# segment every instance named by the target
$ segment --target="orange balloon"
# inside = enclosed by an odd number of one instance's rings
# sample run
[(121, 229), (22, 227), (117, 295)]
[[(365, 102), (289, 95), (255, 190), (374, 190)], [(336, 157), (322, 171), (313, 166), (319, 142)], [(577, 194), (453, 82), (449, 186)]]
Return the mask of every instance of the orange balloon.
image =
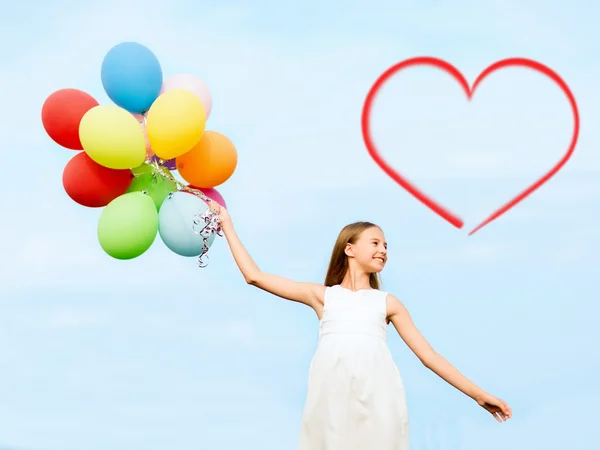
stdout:
[(237, 152), (235, 147), (229, 139), (220, 133), (212, 131), (205, 131), (200, 141), (188, 152), (176, 158), (177, 169), (182, 178), (190, 184), (200, 188), (212, 188), (221, 184), (228, 180), (234, 172), (237, 165)]

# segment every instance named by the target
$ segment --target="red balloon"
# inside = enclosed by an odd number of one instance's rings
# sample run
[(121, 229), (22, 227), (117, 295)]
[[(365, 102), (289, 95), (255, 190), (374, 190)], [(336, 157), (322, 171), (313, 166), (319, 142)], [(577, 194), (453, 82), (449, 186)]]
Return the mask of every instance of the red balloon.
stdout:
[(67, 164), (63, 172), (63, 186), (68, 196), (77, 203), (87, 207), (102, 207), (107, 205), (113, 200), (126, 192), (130, 185), (133, 179), (133, 175), (130, 169), (119, 170), (107, 168), (93, 161), (84, 151), (74, 156)]
[(75, 89), (63, 89), (55, 92), (46, 99), (42, 108), (42, 120), (44, 128), (50, 137), (58, 144), (69, 149), (76, 150), (81, 150), (83, 149), (79, 136), (79, 127), (82, 117), (93, 107), (98, 106), (98, 102), (88, 94), (82, 91)]

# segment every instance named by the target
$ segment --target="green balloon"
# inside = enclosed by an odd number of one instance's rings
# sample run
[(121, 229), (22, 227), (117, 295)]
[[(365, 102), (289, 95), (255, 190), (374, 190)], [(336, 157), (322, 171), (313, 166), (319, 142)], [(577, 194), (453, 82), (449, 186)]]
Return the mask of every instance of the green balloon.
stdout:
[[(154, 202), (158, 211), (164, 201), (171, 192), (177, 192), (177, 187), (176, 183), (160, 174), (151, 166), (147, 164), (143, 164), (136, 168), (132, 169), (132, 171), (135, 176), (126, 193), (145, 191), (148, 193)], [(163, 168), (165, 172), (171, 175), (170, 170)]]
[(125, 260), (136, 258), (148, 250), (156, 238), (158, 230), (158, 214), (154, 201), (149, 195), (139, 192), (124, 194), (110, 202), (103, 211), (99, 219), (97, 232), (100, 245), (107, 254), (116, 259)]

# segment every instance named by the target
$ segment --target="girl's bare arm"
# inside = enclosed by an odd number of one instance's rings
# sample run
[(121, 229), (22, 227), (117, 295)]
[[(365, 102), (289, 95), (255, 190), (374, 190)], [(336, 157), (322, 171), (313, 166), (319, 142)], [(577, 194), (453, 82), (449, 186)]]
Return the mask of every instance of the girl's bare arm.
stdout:
[(453, 366), (441, 355), (434, 350), (417, 328), (412, 320), (408, 311), (404, 305), (395, 297), (388, 294), (387, 303), (387, 309), (390, 320), (401, 337), (424, 365), (450, 384), (462, 392), (476, 401), (486, 393), (483, 390), (469, 380)]
[(230, 218), (223, 216), (223, 208), (221, 208), (221, 226), (234, 259), (246, 282), (263, 290), (285, 299), (305, 304), (318, 311), (318, 306), (323, 304), (323, 299), (325, 288), (326, 287), (317, 283), (305, 282), (299, 282), (261, 271), (260, 269), (243, 245), (234, 228)]

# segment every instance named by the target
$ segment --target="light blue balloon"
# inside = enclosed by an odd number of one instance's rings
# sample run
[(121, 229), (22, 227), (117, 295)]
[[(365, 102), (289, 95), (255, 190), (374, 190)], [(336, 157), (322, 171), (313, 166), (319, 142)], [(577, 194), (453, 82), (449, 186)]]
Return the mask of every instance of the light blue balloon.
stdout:
[(113, 47), (104, 58), (101, 69), (101, 77), (103, 86), (110, 99), (117, 105), (133, 113), (139, 113), (146, 112), (159, 95), (162, 87), (163, 79), (162, 69), (157, 58), (149, 49), (142, 45), (134, 42), (125, 42)]
[[(203, 247), (203, 238), (198, 234), (196, 234), (193, 228), (193, 219), (194, 215), (204, 213), (209, 207), (204, 201), (195, 195), (184, 192), (176, 192), (165, 199), (161, 206), (159, 213), (159, 233), (161, 238), (164, 243), (170, 250), (179, 255), (189, 257), (198, 256), (202, 253)], [(209, 248), (215, 240), (215, 233), (208, 240)]]

